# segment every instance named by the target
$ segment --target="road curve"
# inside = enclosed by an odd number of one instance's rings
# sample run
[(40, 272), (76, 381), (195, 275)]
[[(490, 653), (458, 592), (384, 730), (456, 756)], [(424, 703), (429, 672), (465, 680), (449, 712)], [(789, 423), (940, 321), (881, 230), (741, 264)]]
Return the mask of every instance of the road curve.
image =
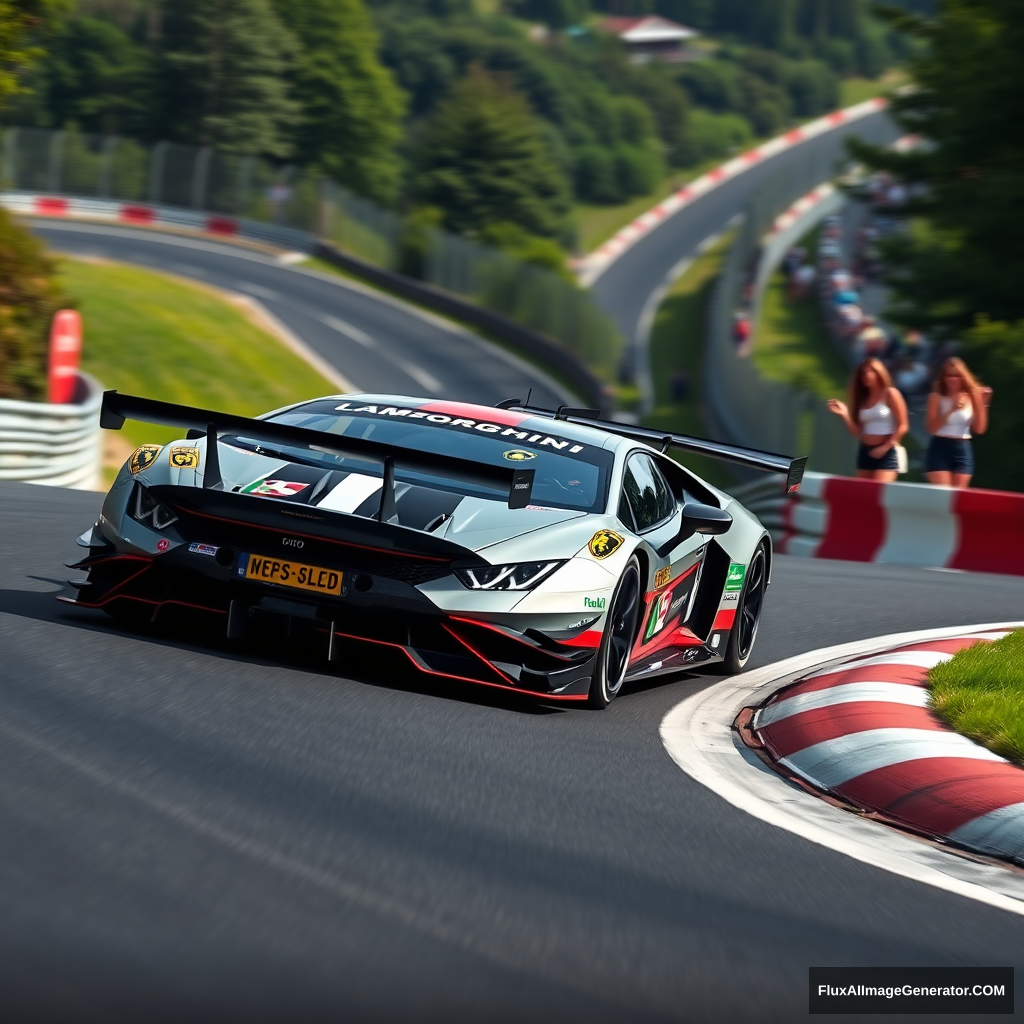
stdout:
[(568, 400), (564, 391), (529, 364), (449, 322), (345, 278), (281, 263), (275, 256), (239, 246), (175, 234), (89, 223), (37, 219), (31, 222), (32, 229), (52, 250), (70, 255), (104, 258), (148, 267), (254, 297), (288, 328), (361, 390), (450, 399), (492, 404), (510, 397), (525, 398), (530, 387), (536, 404), (556, 406)]
[[(188, 633), (151, 635), (119, 631), (101, 614), (72, 610), (53, 601), (74, 548), (71, 539), (97, 514), (98, 494), (0, 484), (3, 557), (0, 561), (0, 906), (0, 1010), (5, 1020), (323, 1019), (467, 1021), (576, 1020), (791, 1021), (805, 1014), (808, 965), (1004, 965), (1024, 944), (1024, 919), (866, 866), (745, 815), (681, 773), (662, 748), (658, 726), (670, 706), (714, 681), (697, 674), (627, 692), (605, 712), (556, 709), (418, 681), (391, 665), (352, 665), (334, 675), (313, 657), (280, 660), (257, 648), (233, 649)], [(778, 561), (755, 658), (759, 665), (807, 650), (895, 630), (1024, 617), (1024, 579), (783, 558)]]
[(845, 138), (856, 135), (874, 143), (890, 143), (898, 137), (899, 131), (883, 111), (840, 126), (793, 147), (724, 182), (665, 221), (627, 250), (601, 274), (593, 288), (596, 301), (615, 319), (628, 342), (635, 340), (645, 304), (649, 297), (680, 262), (693, 257), (702, 241), (724, 230), (731, 219), (742, 211), (757, 189), (777, 175), (796, 169), (809, 160), (821, 161), (820, 167), (840, 162), (846, 157)]

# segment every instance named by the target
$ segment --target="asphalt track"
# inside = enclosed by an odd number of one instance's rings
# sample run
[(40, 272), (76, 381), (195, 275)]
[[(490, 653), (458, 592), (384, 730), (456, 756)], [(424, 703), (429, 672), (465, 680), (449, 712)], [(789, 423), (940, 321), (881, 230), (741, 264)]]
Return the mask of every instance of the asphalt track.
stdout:
[(885, 113), (876, 113), (824, 133), (779, 154), (726, 181), (655, 228), (609, 266), (593, 286), (596, 301), (615, 319), (627, 340), (635, 339), (645, 303), (652, 292), (681, 261), (695, 257), (702, 241), (721, 232), (758, 189), (776, 176), (798, 171), (807, 161), (817, 161), (819, 167), (833, 167), (848, 159), (844, 139), (855, 135), (878, 144), (893, 142), (901, 134)]
[(533, 387), (533, 404), (556, 406), (566, 401), (564, 393), (553, 390), (531, 367), (462, 329), (336, 275), (285, 266), (271, 254), (174, 234), (93, 224), (35, 220), (32, 230), (57, 252), (131, 263), (170, 273), (255, 298), (281, 322), (364, 392), (401, 394), (492, 404), (512, 396), (525, 399), (528, 387)]
[[(695, 674), (627, 692), (604, 713), (554, 708), (414, 679), (402, 665), (352, 663), (331, 674), (315, 652), (292, 656), (255, 642), (240, 649), (198, 634), (132, 633), (53, 601), (77, 552), (72, 539), (96, 517), (100, 495), (0, 484), (0, 1012), (8, 1020), (444, 1020), (792, 1020), (805, 1015), (808, 965), (1006, 965), (1024, 948), (1022, 919), (869, 867), (746, 816), (679, 772), (662, 746), (658, 726), (669, 707), (715, 680)], [(326, 282), (204, 247), (186, 250), (140, 232), (75, 231), (73, 225), (46, 225), (46, 237), (57, 247), (156, 265), (240, 290), (239, 280), (266, 290), (255, 296), (363, 388), (405, 389), (391, 355), (427, 371), (453, 397), (496, 401), (525, 378), (481, 348), (433, 349), (457, 336), (441, 328), (433, 335), (409, 312)], [(1024, 579), (779, 558), (754, 661), (761, 665), (814, 648), (898, 630), (1024, 617)], [(318, 319), (332, 315), (374, 339), (365, 346)]]

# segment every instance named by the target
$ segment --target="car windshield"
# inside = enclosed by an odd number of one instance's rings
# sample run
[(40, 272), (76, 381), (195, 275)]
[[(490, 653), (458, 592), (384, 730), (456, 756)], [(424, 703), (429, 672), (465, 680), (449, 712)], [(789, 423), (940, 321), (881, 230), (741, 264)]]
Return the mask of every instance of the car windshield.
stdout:
[[(271, 417), (270, 422), (292, 425), (336, 435), (373, 440), (401, 449), (446, 455), (494, 466), (536, 470), (530, 506), (572, 509), (590, 512), (605, 511), (613, 453), (559, 436), (528, 431), (399, 406), (388, 406), (331, 399), (312, 402)], [(339, 455), (239, 436), (221, 438), (224, 443), (317, 466), (377, 476), (383, 475), (380, 461)], [(477, 497), (507, 501), (508, 491), (475, 482), (469, 483), (404, 466), (398, 458), (395, 470), (396, 480)]]

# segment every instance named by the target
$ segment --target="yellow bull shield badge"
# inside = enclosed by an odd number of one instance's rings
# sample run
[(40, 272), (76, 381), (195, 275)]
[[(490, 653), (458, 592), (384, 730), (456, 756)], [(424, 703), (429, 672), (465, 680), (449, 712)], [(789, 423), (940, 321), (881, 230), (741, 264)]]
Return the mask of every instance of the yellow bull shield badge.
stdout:
[(130, 474), (135, 475), (145, 469), (154, 462), (162, 447), (161, 445), (144, 445), (139, 447), (133, 452), (128, 461)]
[(623, 543), (623, 538), (613, 530), (601, 529), (591, 539), (588, 546), (590, 552), (596, 559), (603, 559), (613, 554)]
[(194, 469), (198, 468), (200, 459), (199, 449), (195, 447), (173, 447), (170, 449), (169, 462), (172, 467), (180, 469)]

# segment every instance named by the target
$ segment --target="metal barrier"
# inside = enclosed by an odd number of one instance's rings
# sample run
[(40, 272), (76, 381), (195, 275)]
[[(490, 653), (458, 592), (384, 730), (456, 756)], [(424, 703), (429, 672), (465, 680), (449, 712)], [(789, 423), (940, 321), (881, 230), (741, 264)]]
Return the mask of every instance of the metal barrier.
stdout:
[(59, 405), (0, 399), (0, 480), (14, 480), (81, 489), (94, 489), (99, 486), (102, 444), (99, 417), (103, 386), (87, 374), (79, 373), (74, 402)]

